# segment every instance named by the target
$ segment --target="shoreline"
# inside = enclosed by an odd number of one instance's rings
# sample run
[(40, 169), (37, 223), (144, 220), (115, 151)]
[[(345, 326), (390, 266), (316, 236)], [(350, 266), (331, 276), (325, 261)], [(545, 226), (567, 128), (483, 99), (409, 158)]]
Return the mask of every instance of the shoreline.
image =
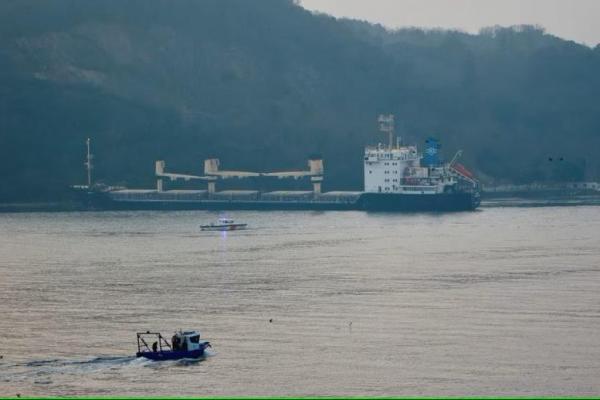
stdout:
[[(600, 194), (572, 195), (537, 196), (530, 193), (526, 194), (506, 193), (501, 195), (497, 193), (485, 193), (482, 197), (480, 208), (515, 207), (547, 207), (570, 206), (600, 206)], [(78, 202), (68, 201), (58, 202), (22, 202), (0, 203), (0, 213), (54, 212), (71, 212), (94, 211), (116, 211), (111, 209), (90, 209), (83, 204)]]
[(85, 211), (87, 210), (83, 204), (72, 202), (13, 202), (9, 203), (0, 203), (0, 213), (10, 213), (33, 212), (54, 212)]

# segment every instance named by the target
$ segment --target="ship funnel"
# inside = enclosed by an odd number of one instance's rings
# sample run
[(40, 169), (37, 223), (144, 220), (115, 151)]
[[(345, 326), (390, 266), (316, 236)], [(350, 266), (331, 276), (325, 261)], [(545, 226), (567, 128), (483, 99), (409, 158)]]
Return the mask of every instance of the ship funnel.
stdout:
[(213, 175), (217, 173), (219, 169), (219, 163), (220, 165), (219, 159), (206, 159), (204, 162), (204, 174), (207, 175)]
[(425, 140), (426, 145), (422, 162), (424, 166), (430, 167), (434, 167), (440, 164), (439, 154), (439, 150), (441, 146), (438, 140), (432, 137), (430, 137)]

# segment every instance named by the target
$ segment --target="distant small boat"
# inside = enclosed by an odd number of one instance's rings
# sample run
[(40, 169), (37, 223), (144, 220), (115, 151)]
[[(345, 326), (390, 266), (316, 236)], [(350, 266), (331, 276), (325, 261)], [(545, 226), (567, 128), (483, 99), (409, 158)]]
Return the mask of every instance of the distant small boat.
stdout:
[(200, 227), (202, 231), (228, 231), (245, 229), (248, 225), (244, 223), (235, 223), (233, 219), (224, 218), (220, 218), (216, 223), (212, 223), (208, 225), (201, 225)]
[[(196, 331), (182, 331), (176, 332), (169, 343), (160, 333), (147, 331), (137, 333), (137, 341), (138, 349), (136, 356), (145, 358), (156, 361), (186, 359), (197, 359), (205, 356), (205, 350), (211, 346), (208, 341), (200, 341), (200, 333)], [(147, 344), (152, 341), (151, 345)]]

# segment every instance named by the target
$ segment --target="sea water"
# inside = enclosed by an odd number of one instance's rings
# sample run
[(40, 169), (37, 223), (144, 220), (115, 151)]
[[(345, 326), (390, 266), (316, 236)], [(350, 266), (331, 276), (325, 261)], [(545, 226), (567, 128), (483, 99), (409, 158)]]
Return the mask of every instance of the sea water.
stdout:
[[(521, 396), (600, 395), (600, 207), (484, 208), (476, 212), (416, 214), (349, 212), (109, 212), (0, 214), (0, 395), (127, 395), (226, 396), (241, 395), (300, 396), (322, 395), (375, 396)], [(178, 329), (197, 329), (214, 347), (206, 359), (160, 362), (136, 359), (136, 331), (160, 331), (168, 338)], [(202, 232), (198, 226), (224, 216), (249, 224), (246, 231)]]

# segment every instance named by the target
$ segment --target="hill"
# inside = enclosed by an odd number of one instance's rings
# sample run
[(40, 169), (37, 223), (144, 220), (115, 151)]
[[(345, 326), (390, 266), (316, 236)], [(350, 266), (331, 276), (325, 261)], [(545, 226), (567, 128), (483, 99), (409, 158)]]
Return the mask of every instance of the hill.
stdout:
[(533, 27), (495, 28), (475, 36), (453, 31), (388, 30), (375, 25), (312, 14), (291, 1), (193, 0), (110, 0), (83, 2), (76, 0), (6, 0), (0, 3), (0, 155), (3, 167), (0, 201), (59, 199), (66, 185), (83, 182), (84, 139), (93, 137), (97, 179), (134, 186), (152, 185), (153, 160), (164, 159), (172, 169), (200, 173), (203, 159), (217, 155), (228, 168), (265, 170), (303, 166), (309, 154), (319, 153), (324, 157), (326, 172), (325, 189), (360, 189), (362, 185), (362, 147), (381, 139), (375, 128), (378, 113), (395, 113), (400, 134), (406, 141), (420, 143), (429, 134), (441, 138), (447, 158), (460, 148), (465, 149), (465, 162), (487, 180), (514, 182), (541, 180), (599, 178), (600, 166), (595, 149), (600, 148), (600, 51), (560, 39)]

